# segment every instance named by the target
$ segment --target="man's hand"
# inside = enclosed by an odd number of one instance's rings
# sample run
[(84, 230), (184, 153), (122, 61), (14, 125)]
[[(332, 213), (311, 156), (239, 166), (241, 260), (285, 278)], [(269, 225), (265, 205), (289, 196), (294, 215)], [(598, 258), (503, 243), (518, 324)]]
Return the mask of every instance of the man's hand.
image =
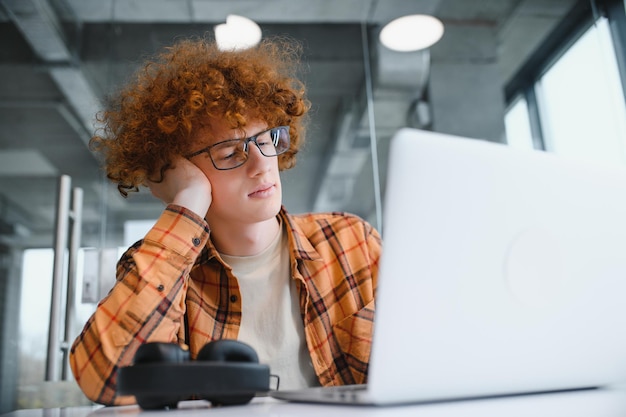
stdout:
[(176, 204), (187, 208), (193, 211), (201, 217), (205, 217), (212, 201), (211, 185), (205, 174), (195, 165), (187, 159), (180, 157), (173, 161), (173, 168), (166, 170), (163, 181), (159, 183), (149, 182), (147, 184), (152, 194), (166, 204)]

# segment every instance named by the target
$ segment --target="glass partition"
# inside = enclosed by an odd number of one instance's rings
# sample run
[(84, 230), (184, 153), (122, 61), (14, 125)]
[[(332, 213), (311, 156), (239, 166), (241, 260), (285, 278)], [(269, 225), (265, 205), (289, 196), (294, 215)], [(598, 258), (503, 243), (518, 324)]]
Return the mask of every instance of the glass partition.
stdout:
[[(282, 173), (284, 205), (292, 213), (315, 211), (348, 211), (361, 216), (382, 230), (388, 148), (392, 136), (400, 127), (410, 127), (505, 143), (505, 107), (503, 87), (574, 4), (574, 0), (556, 0), (548, 6), (529, 1), (505, 0), (499, 2), (439, 0), (426, 1), (346, 0), (334, 2), (312, 0), (224, 1), (215, 0), (155, 1), (50, 0), (37, 2), (3, 2), (0, 6), (0, 155), (0, 405), (0, 413), (23, 408), (85, 403), (72, 380), (44, 382), (43, 362), (48, 329), (52, 278), (51, 252), (54, 241), (59, 176), (67, 174), (84, 193), (78, 277), (74, 290), (74, 335), (112, 283), (115, 260), (130, 243), (140, 237), (164, 208), (145, 188), (123, 199), (101, 171), (100, 162), (88, 146), (100, 104), (140, 67), (142, 59), (179, 38), (191, 36), (212, 36), (212, 26), (223, 22), (228, 14), (240, 14), (259, 22), (264, 36), (289, 36), (302, 43), (302, 73), (312, 105), (305, 143), (295, 168)], [(396, 17), (419, 13), (435, 15), (444, 22), (444, 37), (430, 49), (402, 53), (385, 49), (377, 38), (383, 26)], [(144, 221), (136, 232), (129, 230)]]

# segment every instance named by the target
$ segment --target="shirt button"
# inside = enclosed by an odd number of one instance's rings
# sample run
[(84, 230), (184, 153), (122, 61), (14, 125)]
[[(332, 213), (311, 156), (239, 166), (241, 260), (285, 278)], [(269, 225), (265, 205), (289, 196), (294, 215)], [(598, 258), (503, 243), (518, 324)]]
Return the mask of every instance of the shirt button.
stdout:
[(238, 299), (236, 295), (231, 295), (230, 297), (230, 301), (233, 303), (235, 303), (237, 300)]
[(163, 284), (160, 284), (157, 288), (158, 291), (161, 292), (162, 292), (165, 288)]
[(197, 237), (194, 237), (192, 240), (193, 245), (195, 246), (199, 246), (201, 242), (201, 239)]

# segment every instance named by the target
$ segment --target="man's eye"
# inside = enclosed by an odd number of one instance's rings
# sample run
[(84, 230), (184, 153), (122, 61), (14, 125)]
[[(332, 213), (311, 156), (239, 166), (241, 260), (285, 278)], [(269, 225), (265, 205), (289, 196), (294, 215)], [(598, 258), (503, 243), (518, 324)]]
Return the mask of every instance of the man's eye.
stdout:
[(227, 160), (233, 158), (236, 153), (236, 148), (232, 147), (228, 147), (230, 148), (225, 148), (221, 149), (214, 153), (214, 156), (219, 160)]

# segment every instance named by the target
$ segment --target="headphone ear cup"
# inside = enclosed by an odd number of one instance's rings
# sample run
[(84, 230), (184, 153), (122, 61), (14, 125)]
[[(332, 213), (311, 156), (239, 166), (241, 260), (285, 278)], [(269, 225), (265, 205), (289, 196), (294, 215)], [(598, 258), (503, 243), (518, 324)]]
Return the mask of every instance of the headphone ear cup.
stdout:
[(172, 343), (150, 342), (141, 345), (136, 352), (133, 360), (134, 364), (141, 363), (182, 363), (190, 360), (189, 351), (182, 349), (178, 344)]
[(250, 346), (242, 342), (235, 340), (224, 339), (222, 340), (217, 340), (206, 344), (198, 353), (197, 360), (207, 361), (228, 362), (247, 362), (258, 363), (259, 361), (256, 351)]
[[(189, 351), (182, 349), (179, 345), (172, 343), (151, 342), (143, 344), (139, 347), (134, 357), (134, 365), (141, 364), (150, 364), (161, 363), (176, 364), (190, 361)], [(164, 409), (171, 408), (169, 409), (177, 408), (178, 402), (187, 399), (183, 397), (176, 396), (141, 394), (136, 394), (135, 397), (138, 404), (142, 409), (149, 410)]]
[[(198, 361), (203, 361), (243, 363), (251, 363), (258, 364), (259, 360), (256, 351), (250, 346), (242, 342), (235, 340), (224, 339), (214, 341), (206, 344), (199, 352), (197, 358)], [(211, 402), (213, 406), (247, 404), (255, 395), (254, 391), (250, 393), (231, 395), (222, 395), (207, 397), (205, 399)], [(244, 374), (241, 378), (245, 378)]]

